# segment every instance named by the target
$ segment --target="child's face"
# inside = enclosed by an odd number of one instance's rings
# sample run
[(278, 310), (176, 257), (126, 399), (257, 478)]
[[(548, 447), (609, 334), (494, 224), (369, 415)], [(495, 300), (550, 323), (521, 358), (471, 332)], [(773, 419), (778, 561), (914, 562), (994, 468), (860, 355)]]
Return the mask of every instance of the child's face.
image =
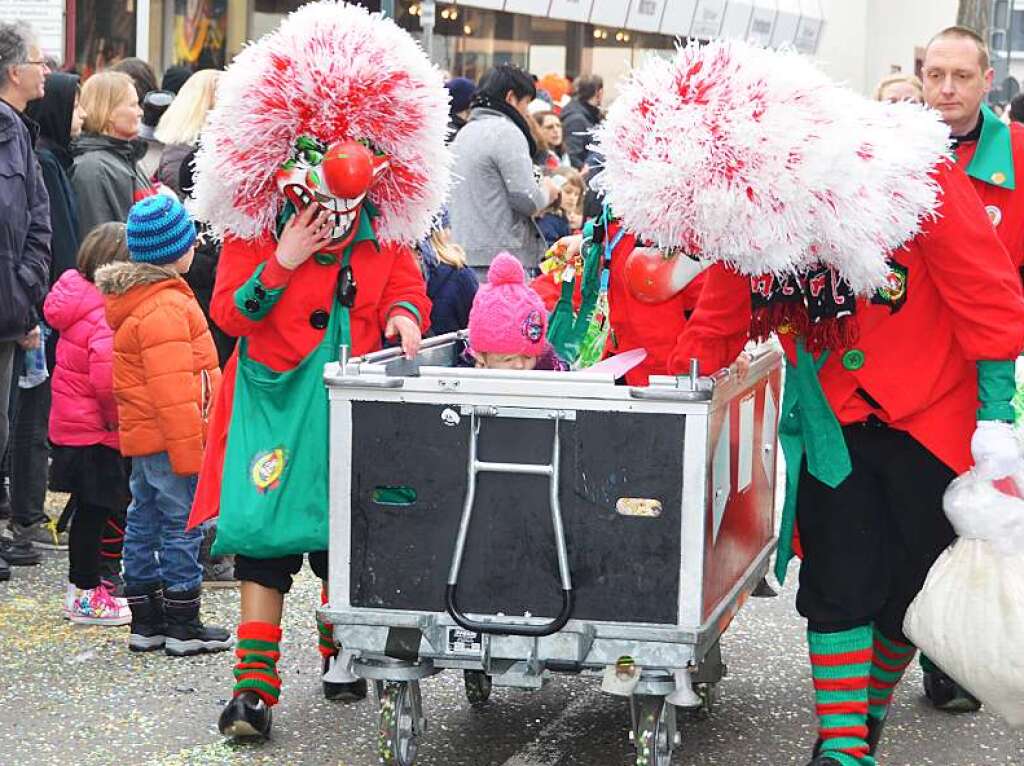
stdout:
[(194, 246), (178, 260), (172, 264), (172, 268), (182, 275), (187, 274), (192, 264), (195, 250)]
[(537, 361), (536, 357), (525, 355), (490, 353), (480, 352), (477, 355), (476, 367), (480, 368), (495, 369), (526, 370), (534, 370)]
[(573, 184), (566, 184), (562, 187), (561, 194), (561, 208), (567, 213), (574, 214), (579, 212), (580, 198), (580, 192)]

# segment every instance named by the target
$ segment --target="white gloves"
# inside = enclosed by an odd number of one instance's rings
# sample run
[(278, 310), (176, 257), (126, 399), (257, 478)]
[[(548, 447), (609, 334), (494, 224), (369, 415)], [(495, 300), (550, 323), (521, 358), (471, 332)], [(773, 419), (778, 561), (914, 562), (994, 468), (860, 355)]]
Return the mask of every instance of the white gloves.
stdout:
[(975, 471), (979, 478), (990, 481), (1004, 478), (1022, 469), (1021, 446), (1013, 426), (1009, 423), (994, 421), (979, 421), (971, 441), (971, 449), (975, 464)]

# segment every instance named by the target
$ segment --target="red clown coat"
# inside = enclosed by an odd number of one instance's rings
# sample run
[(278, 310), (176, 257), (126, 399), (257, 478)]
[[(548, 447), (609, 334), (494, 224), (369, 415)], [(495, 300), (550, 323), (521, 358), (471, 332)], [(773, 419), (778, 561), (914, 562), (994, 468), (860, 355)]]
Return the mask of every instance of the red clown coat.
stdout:
[[(226, 237), (221, 255), (211, 307), (211, 319), (228, 334), (248, 338), (248, 353), (253, 359), (279, 372), (294, 368), (322, 341), (327, 326), (325, 318), (333, 303), (340, 263), (322, 264), (312, 257), (293, 272), (280, 267), (275, 258), (276, 243), (269, 235), (253, 242)], [(351, 351), (356, 356), (380, 349), (385, 323), (394, 312), (403, 312), (418, 321), (424, 332), (428, 325), (431, 305), (426, 293), (422, 275), (411, 251), (405, 247), (380, 244), (369, 238), (354, 243), (350, 263), (357, 286), (355, 302), (350, 311)], [(203, 466), (189, 524), (193, 526), (217, 515), (220, 501), (221, 475), (231, 417), (237, 355), (237, 350), (226, 366), (224, 379), (211, 419)], [(261, 319), (255, 320), (238, 304), (236, 294), (248, 284), (262, 265), (259, 281), (265, 289), (283, 289), (277, 302)]]
[[(854, 347), (832, 351), (818, 375), (828, 403), (842, 425), (852, 424), (873, 415), (892, 427), (907, 432), (958, 474), (971, 466), (970, 442), (978, 410), (977, 360), (1013, 360), (1024, 348), (1024, 302), (1019, 275), (988, 221), (970, 181), (961, 170), (945, 163), (934, 172), (943, 194), (937, 217), (926, 222), (918, 236), (889, 257), (892, 268), (890, 286), (869, 299), (858, 299), (859, 339)], [(710, 272), (698, 305), (669, 359), (669, 370), (684, 374), (693, 356), (705, 374), (732, 364), (747, 341), (751, 314), (751, 280), (717, 264)], [(779, 334), (790, 363), (796, 362), (795, 337)]]
[(1024, 183), (1024, 126), (1017, 123), (1006, 126), (986, 105), (982, 107), (982, 133), (977, 141), (961, 143), (956, 151), (957, 163), (970, 177), (1001, 240), (1017, 268), (1024, 266), (1024, 193), (1016, 194), (1017, 184)]

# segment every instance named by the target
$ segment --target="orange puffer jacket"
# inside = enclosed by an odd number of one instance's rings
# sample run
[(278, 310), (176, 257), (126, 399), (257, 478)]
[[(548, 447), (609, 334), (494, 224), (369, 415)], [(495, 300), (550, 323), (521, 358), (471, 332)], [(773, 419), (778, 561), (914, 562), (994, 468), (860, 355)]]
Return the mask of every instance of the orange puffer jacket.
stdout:
[(167, 451), (173, 471), (182, 476), (198, 474), (201, 466), (209, 412), (221, 378), (216, 350), (205, 318), (190, 288), (178, 274), (168, 267), (122, 261), (102, 267), (96, 271), (95, 283), (104, 297), (108, 322), (114, 332), (113, 382), (118, 405), (121, 451), (126, 456), (145, 456)]

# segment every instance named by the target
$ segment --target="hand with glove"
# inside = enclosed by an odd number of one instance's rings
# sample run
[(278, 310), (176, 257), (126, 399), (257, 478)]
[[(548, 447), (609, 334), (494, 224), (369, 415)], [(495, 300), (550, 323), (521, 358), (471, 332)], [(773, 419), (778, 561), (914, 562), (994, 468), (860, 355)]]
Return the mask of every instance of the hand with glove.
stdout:
[(1014, 361), (979, 361), (977, 365), (980, 408), (978, 412), (978, 423), (971, 442), (971, 449), (977, 475), (982, 479), (994, 481), (1019, 472), (1024, 468), (1024, 456), (1013, 424), (1014, 414), (1011, 402), (1015, 391)]

